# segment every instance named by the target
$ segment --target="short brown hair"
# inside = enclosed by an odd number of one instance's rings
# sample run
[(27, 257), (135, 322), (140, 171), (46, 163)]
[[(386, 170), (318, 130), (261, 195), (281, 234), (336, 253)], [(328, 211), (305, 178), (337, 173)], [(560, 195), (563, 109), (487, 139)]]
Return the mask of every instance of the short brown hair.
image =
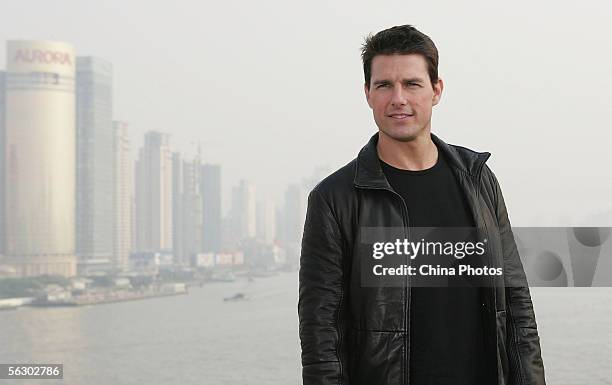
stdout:
[(366, 86), (369, 88), (371, 77), (371, 67), (373, 59), (376, 55), (411, 54), (419, 54), (423, 56), (427, 63), (429, 75), (432, 85), (438, 82), (438, 64), (439, 58), (437, 48), (431, 39), (411, 25), (404, 25), (393, 27), (379, 32), (374, 35), (370, 34), (366, 38), (361, 51)]

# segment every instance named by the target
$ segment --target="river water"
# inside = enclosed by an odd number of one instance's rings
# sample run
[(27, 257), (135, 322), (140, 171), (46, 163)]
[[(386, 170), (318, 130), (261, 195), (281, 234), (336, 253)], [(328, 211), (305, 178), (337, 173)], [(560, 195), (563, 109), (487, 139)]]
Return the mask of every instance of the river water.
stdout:
[[(64, 367), (64, 380), (0, 380), (0, 384), (84, 384), (88, 385), (135, 384), (142, 385), (192, 384), (291, 385), (301, 384), (301, 373), (297, 315), (298, 275), (294, 272), (247, 282), (216, 283), (190, 289), (190, 294), (136, 301), (71, 308), (26, 308), (0, 312), (0, 363), (62, 363)], [(587, 385), (612, 384), (612, 288), (531, 288), (538, 323), (548, 384), (569, 385)], [(224, 302), (223, 298), (242, 291), (252, 296), (248, 301)]]

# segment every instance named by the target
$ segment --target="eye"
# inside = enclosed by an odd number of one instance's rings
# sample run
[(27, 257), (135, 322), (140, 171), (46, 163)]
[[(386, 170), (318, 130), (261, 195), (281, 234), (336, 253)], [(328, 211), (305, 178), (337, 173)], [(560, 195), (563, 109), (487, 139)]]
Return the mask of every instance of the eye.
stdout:
[(383, 83), (378, 85), (377, 84), (376, 89), (384, 88), (386, 88), (390, 85), (386, 83)]

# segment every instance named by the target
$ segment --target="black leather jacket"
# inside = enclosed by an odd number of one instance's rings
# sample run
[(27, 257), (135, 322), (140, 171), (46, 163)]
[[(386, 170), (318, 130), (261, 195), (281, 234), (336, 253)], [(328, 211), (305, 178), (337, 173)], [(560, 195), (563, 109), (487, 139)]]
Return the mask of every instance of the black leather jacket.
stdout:
[[(380, 166), (376, 148), (379, 134), (375, 134), (354, 160), (319, 183), (310, 193), (302, 243), (299, 277), (299, 296), (298, 309), (304, 385), (390, 385), (409, 384), (408, 360), (410, 349), (409, 319), (410, 315), (410, 290), (405, 287), (364, 287), (360, 284), (359, 263), (353, 260), (353, 253), (359, 241), (356, 236), (360, 227), (396, 227), (409, 226), (403, 200), (390, 186)], [(545, 377), (535, 316), (525, 274), (515, 243), (502, 194), (495, 175), (485, 163), (491, 153), (479, 153), (462, 147), (446, 144), (432, 133), (431, 138), (447, 156), (452, 170), (465, 194), (480, 233), (488, 238), (493, 267), (503, 267), (503, 275), (493, 279), (504, 280), (486, 288), (481, 307), (486, 316), (485, 331), (487, 349), (491, 352), (492, 374), (498, 378), (494, 385), (545, 385)]]

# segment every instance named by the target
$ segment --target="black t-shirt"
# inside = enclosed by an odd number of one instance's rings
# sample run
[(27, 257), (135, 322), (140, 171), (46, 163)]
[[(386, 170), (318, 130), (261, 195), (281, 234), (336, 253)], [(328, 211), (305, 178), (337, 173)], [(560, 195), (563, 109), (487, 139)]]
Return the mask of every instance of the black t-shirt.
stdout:
[[(410, 326), (410, 385), (490, 385), (485, 376), (490, 371), (485, 368), (486, 360), (480, 290), (476, 287), (411, 287)], [(438, 151), (438, 159), (435, 165), (429, 169), (418, 171), (400, 170), (380, 161), (384, 173), (392, 188), (403, 197), (408, 210), (409, 227), (473, 227), (475, 223), (462, 191), (442, 151)]]

